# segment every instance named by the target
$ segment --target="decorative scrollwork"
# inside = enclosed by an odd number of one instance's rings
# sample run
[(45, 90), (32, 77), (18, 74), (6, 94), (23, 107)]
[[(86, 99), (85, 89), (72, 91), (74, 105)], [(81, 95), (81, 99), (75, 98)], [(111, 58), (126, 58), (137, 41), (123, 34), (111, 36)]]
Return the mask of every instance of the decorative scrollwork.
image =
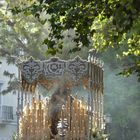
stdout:
[(56, 57), (52, 58), (47, 61), (44, 61), (43, 65), (44, 64), (43, 74), (44, 72), (45, 77), (52, 78), (58, 77), (63, 75), (66, 67), (66, 61), (60, 59)]
[(70, 77), (75, 80), (75, 77), (78, 81), (78, 79), (87, 74), (88, 65), (87, 61), (82, 59), (78, 56), (74, 58), (74, 59), (66, 61), (62, 60), (57, 57), (53, 57), (48, 60), (44, 61), (34, 61), (33, 58), (31, 58), (27, 61), (24, 62), (20, 64), (21, 73), (25, 80), (29, 83), (31, 83), (39, 78), (40, 75), (44, 76), (47, 79), (54, 79), (63, 76), (65, 72), (69, 73), (69, 75), (73, 77)]
[(41, 73), (42, 75), (42, 63), (38, 62), (39, 61), (34, 61), (32, 57), (27, 61), (22, 63), (21, 68), (22, 66), (21, 73), (24, 78), (28, 83), (32, 83), (34, 81), (38, 78)]
[(87, 61), (82, 59), (78, 56), (76, 57), (72, 60), (69, 60), (67, 66), (67, 71), (71, 73), (71, 74), (77, 78), (80, 78), (81, 76), (86, 74), (87, 72)]

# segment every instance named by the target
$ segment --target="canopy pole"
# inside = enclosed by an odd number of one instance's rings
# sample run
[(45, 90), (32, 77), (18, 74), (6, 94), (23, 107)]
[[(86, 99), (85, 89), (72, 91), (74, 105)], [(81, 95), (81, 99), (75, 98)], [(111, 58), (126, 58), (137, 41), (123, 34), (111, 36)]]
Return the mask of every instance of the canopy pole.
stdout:
[(18, 82), (19, 86), (18, 84), (18, 90), (17, 103), (17, 140), (19, 140), (19, 126), (20, 112), (20, 69), (18, 67)]

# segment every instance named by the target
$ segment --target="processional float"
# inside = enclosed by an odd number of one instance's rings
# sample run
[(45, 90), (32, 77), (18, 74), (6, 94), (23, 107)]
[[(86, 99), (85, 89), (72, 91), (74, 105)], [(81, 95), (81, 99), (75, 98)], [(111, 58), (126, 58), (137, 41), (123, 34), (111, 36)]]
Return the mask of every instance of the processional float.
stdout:
[[(18, 138), (21, 140), (62, 140), (90, 140), (92, 136), (92, 131), (95, 130), (104, 133), (104, 126), (103, 103), (103, 63), (98, 59), (94, 57), (90, 54), (87, 60), (83, 60), (78, 56), (73, 59), (67, 60), (63, 60), (57, 57), (53, 57), (48, 60), (42, 61), (37, 61), (32, 58), (26, 61), (19, 63), (20, 80), (21, 86), (21, 91), (18, 95), (18, 109), (17, 113), (18, 117)], [(49, 98), (41, 98), (41, 96), (38, 92), (39, 85), (45, 87), (48, 91), (53, 88), (57, 85), (57, 89), (53, 95)], [(77, 87), (81, 85), (85, 87), (87, 92), (87, 99), (72, 94), (72, 88)]]

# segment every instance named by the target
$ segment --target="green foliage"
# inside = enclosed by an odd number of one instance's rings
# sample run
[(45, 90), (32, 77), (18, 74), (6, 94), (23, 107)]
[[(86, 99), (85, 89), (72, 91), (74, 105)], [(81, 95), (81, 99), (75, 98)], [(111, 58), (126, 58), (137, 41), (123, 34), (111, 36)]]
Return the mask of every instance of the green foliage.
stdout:
[(12, 140), (17, 140), (17, 134), (15, 132), (12, 137)]
[(45, 58), (45, 54), (44, 49), (46, 52), (47, 47), (44, 45), (42, 45), (42, 43), (44, 39), (44, 35), (46, 35), (46, 30), (42, 24), (35, 19), (35, 17), (31, 16), (27, 16), (21, 13), (16, 15), (12, 15), (10, 10), (13, 6), (13, 3), (8, 3), (8, 8), (6, 11), (4, 10), (6, 7), (1, 8), (0, 11), (0, 20), (1, 18), (0, 27), (1, 34), (0, 37), (0, 46), (1, 44), (0, 51), (0, 55), (8, 57), (7, 58), (8, 63), (15, 62), (16, 57), (19, 55), (19, 51), (22, 49), (24, 52), (26, 56), (31, 56), (31, 55), (36, 58), (41, 58), (39, 59)]
[(93, 136), (94, 140), (106, 140), (107, 139), (109, 135), (107, 134), (103, 134), (103, 133), (99, 131), (95, 128), (96, 129), (92, 130), (91, 134), (92, 132), (92, 138)]
[(112, 16), (112, 24), (115, 25), (117, 32), (121, 34), (122, 33), (128, 31), (131, 27), (133, 23), (133, 21), (137, 18), (139, 10), (137, 7), (138, 2), (137, 1), (129, 0), (130, 1), (122, 0), (124, 1), (116, 0), (118, 1), (108, 0), (94, 1), (90, 0), (86, 1), (78, 0), (80, 1), (74, 1), (64, 0), (66, 1), (58, 0), (51, 1), (45, 0), (46, 1), (39, 0), (31, 3), (29, 7), (28, 4), (26, 8), (21, 5), (20, 7), (16, 6), (14, 7), (17, 9), (21, 9), (19, 10), (12, 10), (16, 13), (20, 13), (18, 11), (30, 12), (31, 13), (37, 17), (42, 21), (42, 17), (42, 12), (44, 12), (51, 15), (50, 19), (43, 19), (44, 20), (49, 20), (52, 26), (52, 35), (57, 38), (59, 39), (63, 36), (60, 35), (62, 30), (73, 28), (75, 28), (76, 33), (80, 36), (79, 37), (78, 39), (82, 42), (84, 46), (88, 46), (89, 42), (88, 36), (92, 36), (95, 32), (95, 30), (92, 30), (91, 27), (95, 19), (96, 18), (97, 18), (101, 21), (105, 19), (110, 19)]
[[(64, 36), (61, 33), (67, 30), (74, 29), (77, 36), (73, 40), (76, 44), (75, 48), (69, 51), (72, 52), (80, 51), (81, 47), (79, 47), (79, 42), (84, 47), (93, 47), (100, 51), (105, 51), (106, 49), (111, 47), (116, 48), (121, 48), (116, 50), (116, 55), (124, 61), (124, 66), (128, 65), (124, 69), (120, 74), (128, 76), (136, 72), (139, 80), (140, 75), (139, 60), (140, 62), (139, 51), (139, 39), (140, 41), (139, 32), (139, 25), (140, 17), (139, 19), (140, 14), (139, 1), (137, 0), (99, 0), (101, 1), (93, 0), (84, 1), (80, 0), (64, 0), (66, 1), (58, 0), (52, 0), (54, 1), (46, 0), (34, 0), (30, 1), (26, 0), (26, 2), (22, 0), (18, 0), (20, 4), (14, 3), (12, 10), (13, 14), (23, 13), (27, 16), (29, 15), (33, 15), (37, 18), (40, 23), (45, 24), (46, 22), (50, 24), (50, 31), (48, 35), (43, 43), (47, 45), (48, 49), (46, 55), (50, 54), (54, 55), (58, 52), (59, 53), (63, 52), (60, 50), (64, 47), (63, 40)], [(128, 64), (127, 61), (131, 61)], [(123, 52), (122, 54), (119, 52)]]
[(8, 84), (6, 89), (2, 91), (2, 94), (6, 94), (12, 92), (13, 90), (13, 93), (17, 90), (19, 89), (19, 82), (16, 76), (15, 77), (15, 73), (11, 73), (8, 71), (4, 71), (3, 75), (7, 77), (8, 79), (9, 77), (9, 80), (7, 84)]
[[(123, 72), (120, 73), (123, 74), (127, 76), (132, 75), (130, 74), (135, 74), (136, 72), (139, 82), (140, 80), (140, 15), (135, 22), (133, 24), (132, 28), (128, 32), (123, 35), (124, 36), (122, 40), (118, 43), (122, 46), (123, 46), (123, 52), (119, 55), (123, 56), (124, 61), (126, 62), (124, 68)], [(127, 47), (125, 46), (126, 44), (127, 46)]]

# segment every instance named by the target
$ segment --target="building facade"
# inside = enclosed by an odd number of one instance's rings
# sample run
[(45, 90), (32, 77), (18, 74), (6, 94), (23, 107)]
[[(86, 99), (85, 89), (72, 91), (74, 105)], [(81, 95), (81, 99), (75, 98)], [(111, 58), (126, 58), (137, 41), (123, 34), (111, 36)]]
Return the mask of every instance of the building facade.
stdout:
[(7, 63), (5, 58), (0, 58), (1, 63), (2, 61), (0, 68), (0, 140), (11, 140), (15, 132), (16, 134), (17, 124), (17, 119), (16, 115), (17, 105), (17, 93), (15, 92), (11, 92), (4, 95), (3, 96), (2, 91), (6, 89), (8, 85), (9, 78), (3, 75), (3, 73), (5, 70), (10, 72), (11, 73), (15, 73), (16, 75), (18, 74), (18, 70), (16, 66), (10, 64), (9, 66)]

